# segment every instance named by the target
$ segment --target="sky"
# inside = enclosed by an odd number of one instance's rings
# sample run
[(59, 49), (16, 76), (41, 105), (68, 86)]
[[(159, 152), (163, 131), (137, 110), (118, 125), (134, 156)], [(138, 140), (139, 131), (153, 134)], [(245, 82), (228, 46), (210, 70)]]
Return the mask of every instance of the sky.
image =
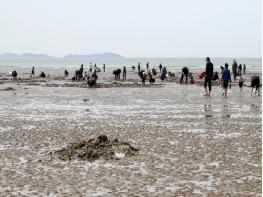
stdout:
[(38, 53), (44, 53), (54, 56), (61, 57), (67, 54), (86, 54), (108, 52), (114, 52), (126, 57), (204, 57), (208, 56), (215, 57), (261, 57), (261, 23), (261, 0), (95, 0), (0, 0), (0, 53), (6, 52), (23, 53), (29, 52)]

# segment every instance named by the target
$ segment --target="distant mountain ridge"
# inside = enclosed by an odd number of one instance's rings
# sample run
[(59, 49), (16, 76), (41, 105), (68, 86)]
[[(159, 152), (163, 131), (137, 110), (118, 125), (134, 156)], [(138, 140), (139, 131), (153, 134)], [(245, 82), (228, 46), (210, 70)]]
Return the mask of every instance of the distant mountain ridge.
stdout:
[[(106, 52), (104, 53), (86, 54), (68, 54), (63, 57), (65, 58), (122, 58), (122, 56), (118, 54), (110, 52)], [(48, 55), (49, 54), (35, 53), (25, 53), (21, 54), (11, 53), (2, 53), (1, 55), (0, 53), (0, 58), (35, 58), (56, 58)]]
[(26, 53), (21, 54), (11, 53), (2, 53), (1, 55), (0, 53), (0, 58), (48, 58), (52, 57), (46, 54), (42, 54)]

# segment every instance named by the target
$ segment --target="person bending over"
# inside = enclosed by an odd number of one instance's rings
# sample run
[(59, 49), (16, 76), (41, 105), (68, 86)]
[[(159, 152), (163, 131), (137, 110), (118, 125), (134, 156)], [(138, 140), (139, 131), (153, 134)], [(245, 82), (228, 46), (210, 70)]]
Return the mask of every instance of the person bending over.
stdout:
[(187, 81), (189, 73), (189, 69), (187, 67), (183, 67), (182, 69), (182, 73), (180, 81), (180, 84), (182, 84), (183, 78), (186, 77), (186, 82), (185, 82), (187, 85)]

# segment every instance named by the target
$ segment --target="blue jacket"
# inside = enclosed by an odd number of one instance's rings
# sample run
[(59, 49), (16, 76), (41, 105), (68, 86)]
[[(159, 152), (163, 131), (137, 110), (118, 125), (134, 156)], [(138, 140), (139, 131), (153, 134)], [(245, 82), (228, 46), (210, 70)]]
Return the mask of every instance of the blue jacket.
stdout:
[(225, 68), (222, 73), (221, 81), (222, 80), (231, 81), (231, 75), (229, 70)]

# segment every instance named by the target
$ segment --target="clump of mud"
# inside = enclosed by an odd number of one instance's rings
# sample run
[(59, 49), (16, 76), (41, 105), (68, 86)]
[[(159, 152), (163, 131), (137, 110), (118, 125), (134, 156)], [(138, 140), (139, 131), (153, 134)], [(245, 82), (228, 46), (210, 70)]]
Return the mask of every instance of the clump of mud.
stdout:
[(137, 154), (139, 150), (139, 149), (132, 147), (129, 143), (125, 142), (122, 142), (117, 139), (110, 141), (106, 135), (101, 135), (96, 139), (90, 139), (87, 141), (80, 141), (71, 143), (66, 147), (61, 149), (54, 152), (58, 157), (60, 159), (65, 161), (69, 160), (78, 160), (93, 161), (99, 159), (111, 160), (114, 159), (121, 159), (125, 157), (126, 156), (132, 156)]
[[(139, 87), (159, 87), (162, 85), (160, 84), (153, 84), (155, 85), (147, 84), (143, 85), (143, 84), (135, 82), (133, 83), (126, 82), (122, 83), (123, 82), (119, 82), (113, 81), (115, 82), (107, 83), (96, 83), (95, 89), (96, 88), (105, 88), (122, 87), (136, 88)], [(87, 83), (83, 82), (79, 83), (73, 83), (55, 84), (46, 84), (43, 86), (50, 87), (71, 87), (86, 88), (88, 87)]]
[(3, 89), (0, 90), (5, 91), (14, 91), (15, 89), (11, 87), (7, 87)]
[(180, 81), (179, 82), (179, 77), (167, 77), (165, 80), (165, 81), (170, 82), (175, 82), (179, 83)]

